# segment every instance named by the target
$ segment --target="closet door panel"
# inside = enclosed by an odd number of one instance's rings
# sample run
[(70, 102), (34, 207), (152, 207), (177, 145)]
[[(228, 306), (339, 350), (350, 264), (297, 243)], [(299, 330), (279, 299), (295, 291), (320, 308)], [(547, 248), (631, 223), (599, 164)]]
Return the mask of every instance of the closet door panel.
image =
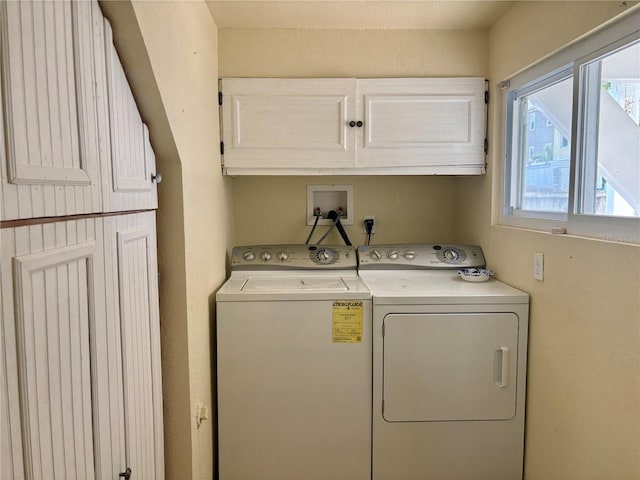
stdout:
[(3, 207), (1, 212), (3, 220), (99, 212), (101, 208), (99, 181), (99, 143), (97, 135), (93, 62), (93, 44), (91, 27), (93, 14), (91, 2), (71, 2), (21, 1), (17, 2), (4, 2), (0, 5), (2, 81), (2, 181)]
[(132, 469), (137, 478), (164, 478), (161, 372), (156, 246), (155, 223), (155, 211), (105, 218), (105, 233), (107, 257), (108, 288), (118, 307), (109, 313), (119, 322), (122, 348), (122, 374), (123, 380), (125, 449), (126, 465)]
[(105, 20), (98, 33), (102, 32), (104, 44), (103, 52), (95, 54), (103, 57), (106, 67), (106, 94), (107, 104), (100, 107), (108, 111), (109, 123), (103, 127), (108, 128), (109, 148), (108, 158), (103, 167), (104, 178), (103, 193), (105, 200), (105, 211), (116, 211), (157, 208), (157, 190), (155, 180), (155, 160), (149, 139), (149, 132), (141, 117), (114, 45), (109, 23)]
[(14, 228), (2, 230), (2, 269), (4, 363), (7, 389), (3, 394), (9, 404), (1, 412), (10, 416), (1, 420), (10, 432), (12, 449), (10, 461), (14, 471), (11, 477), (88, 479), (97, 477), (93, 448), (100, 435), (100, 425), (94, 422), (94, 398), (99, 366), (93, 345), (96, 340), (97, 325), (104, 323), (104, 294), (102, 233), (101, 221), (91, 219)]
[(24, 472), (22, 442), (22, 435), (20, 421), (20, 411), (17, 393), (18, 389), (18, 381), (16, 359), (15, 329), (13, 295), (12, 266), (12, 254), (15, 250), (15, 236), (9, 229), (0, 231), (0, 244), (1, 248), (0, 267), (0, 277), (2, 301), (1, 306), (2, 321), (0, 325), (0, 359), (2, 371), (0, 373), (0, 432), (1, 436), (0, 465), (0, 478), (24, 479)]

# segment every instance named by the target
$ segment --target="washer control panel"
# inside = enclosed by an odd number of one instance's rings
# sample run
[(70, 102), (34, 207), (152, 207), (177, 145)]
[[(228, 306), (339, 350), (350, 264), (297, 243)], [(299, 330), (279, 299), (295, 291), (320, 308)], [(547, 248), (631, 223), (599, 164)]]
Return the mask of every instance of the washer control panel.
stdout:
[(356, 250), (351, 246), (335, 246), (313, 245), (283, 244), (281, 245), (268, 245), (238, 246), (233, 248), (231, 263), (232, 270), (275, 270), (298, 269), (325, 269), (356, 270), (358, 264)]
[(479, 246), (467, 245), (435, 244), (392, 244), (388, 245), (374, 245), (358, 247), (359, 269), (456, 269), (472, 267), (485, 267), (485, 260), (482, 250)]

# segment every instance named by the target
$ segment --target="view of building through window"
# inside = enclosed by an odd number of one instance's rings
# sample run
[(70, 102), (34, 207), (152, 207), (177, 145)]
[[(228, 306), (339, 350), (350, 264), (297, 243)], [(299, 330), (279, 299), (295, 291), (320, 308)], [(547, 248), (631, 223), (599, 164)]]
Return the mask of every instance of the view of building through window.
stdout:
[[(586, 131), (597, 131), (595, 138), (586, 138), (586, 159), (595, 165), (595, 187), (591, 188), (590, 183), (584, 186), (583, 213), (601, 215), (628, 216), (640, 217), (640, 41), (612, 54), (588, 64), (583, 69), (588, 95), (586, 99), (587, 112), (586, 121)], [(598, 196), (604, 196), (604, 203), (598, 200)], [(587, 167), (587, 182), (594, 179), (589, 179)], [(592, 88), (590, 82), (596, 83)]]
[[(583, 82), (584, 114), (579, 162), (582, 199), (577, 204), (577, 213), (630, 217), (640, 217), (640, 43), (636, 43), (585, 65), (582, 70)], [(561, 81), (548, 85), (532, 93), (519, 97), (517, 108), (520, 117), (519, 144), (521, 163), (519, 193), (520, 208), (525, 211), (566, 213), (568, 209), (571, 151), (571, 132), (573, 77), (568, 77)]]
[(529, 211), (552, 212), (567, 212), (569, 191), (571, 120), (572, 99), (571, 92), (573, 78), (569, 77), (560, 82), (546, 87), (529, 95), (520, 97), (518, 110), (526, 115), (528, 128), (521, 128), (522, 164), (520, 209)]

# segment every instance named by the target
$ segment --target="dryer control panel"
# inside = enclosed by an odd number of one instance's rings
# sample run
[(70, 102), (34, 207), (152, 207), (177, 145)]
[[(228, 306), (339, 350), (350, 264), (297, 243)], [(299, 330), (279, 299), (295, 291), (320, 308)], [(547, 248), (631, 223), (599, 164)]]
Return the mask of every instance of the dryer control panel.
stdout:
[(363, 270), (372, 269), (455, 269), (485, 266), (485, 260), (482, 250), (479, 246), (450, 244), (390, 244), (386, 245), (371, 245), (358, 247), (359, 269)]
[(284, 244), (282, 245), (269, 245), (237, 246), (232, 250), (231, 270), (294, 270), (298, 269), (325, 270), (335, 269), (340, 270), (357, 270), (357, 256), (354, 246), (334, 246), (314, 245)]

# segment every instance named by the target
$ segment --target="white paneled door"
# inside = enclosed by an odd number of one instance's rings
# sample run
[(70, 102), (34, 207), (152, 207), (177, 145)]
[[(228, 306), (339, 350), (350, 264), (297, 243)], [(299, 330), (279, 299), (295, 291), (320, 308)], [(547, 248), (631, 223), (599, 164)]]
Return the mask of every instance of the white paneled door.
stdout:
[(91, 346), (99, 324), (104, 323), (104, 278), (101, 222), (93, 219), (22, 227), (2, 230), (2, 293), (3, 300), (2, 345), (3, 350), (2, 393), (2, 478), (95, 478), (94, 439), (100, 440), (101, 422), (94, 424), (92, 398), (99, 392), (93, 388), (97, 370), (103, 360)]
[[(155, 479), (164, 477), (160, 341), (159, 328), (158, 284), (155, 224), (155, 212), (105, 217), (105, 238), (107, 293), (108, 303), (118, 308), (109, 307), (108, 322), (119, 324), (122, 351), (123, 377), (122, 389), (124, 412), (126, 464), (133, 470), (133, 478)], [(117, 322), (110, 321), (117, 318)]]
[(1, 184), (3, 200), (0, 212), (2, 220), (56, 216), (97, 212), (101, 210), (99, 175), (99, 157), (102, 152), (98, 136), (95, 96), (94, 49), (103, 47), (94, 42), (92, 26), (96, 12), (91, 2), (45, 1), (0, 2), (0, 30), (2, 37), (0, 44), (0, 56), (2, 77), (0, 147), (2, 174)]
[[(109, 138), (107, 159), (103, 164), (103, 199), (106, 212), (157, 208), (157, 190), (156, 183), (157, 175), (154, 155), (149, 139), (148, 127), (143, 123), (124, 71), (113, 43), (112, 31), (108, 21), (104, 20), (103, 25), (95, 27), (98, 34), (103, 34), (104, 50), (101, 54), (104, 60), (98, 63), (105, 68), (106, 82), (105, 102), (99, 103), (101, 110), (108, 111), (109, 125), (101, 125), (101, 130), (108, 129), (108, 134), (104, 137)], [(101, 115), (99, 119), (104, 119), (107, 115)]]
[(164, 479), (161, 384), (155, 226), (155, 212), (92, 219), (84, 219), (2, 229), (1, 289), (2, 293), (2, 367), (0, 380), (2, 457), (0, 465), (2, 478), (59, 478), (70, 479), (115, 478), (128, 467), (133, 471), (132, 478)]

